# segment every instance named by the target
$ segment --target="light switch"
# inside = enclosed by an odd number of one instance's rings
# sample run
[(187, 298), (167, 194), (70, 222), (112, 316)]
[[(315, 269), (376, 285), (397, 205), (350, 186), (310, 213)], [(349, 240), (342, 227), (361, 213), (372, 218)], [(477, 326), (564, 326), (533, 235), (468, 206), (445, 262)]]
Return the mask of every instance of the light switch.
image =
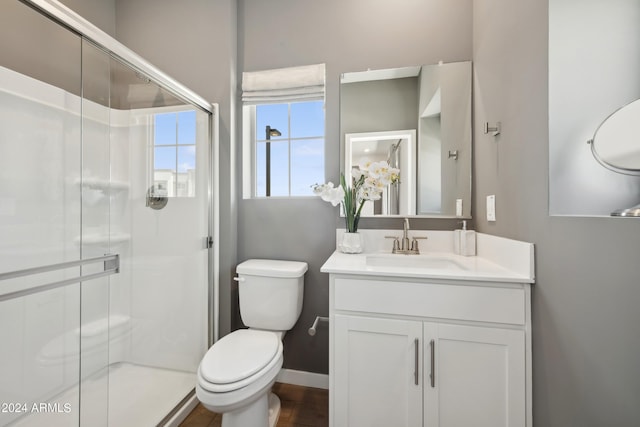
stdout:
[(461, 216), (463, 215), (463, 200), (461, 199), (456, 199), (456, 216), (460, 217)]
[(496, 221), (495, 200), (495, 195), (489, 195), (486, 199), (486, 211), (487, 221), (495, 222)]

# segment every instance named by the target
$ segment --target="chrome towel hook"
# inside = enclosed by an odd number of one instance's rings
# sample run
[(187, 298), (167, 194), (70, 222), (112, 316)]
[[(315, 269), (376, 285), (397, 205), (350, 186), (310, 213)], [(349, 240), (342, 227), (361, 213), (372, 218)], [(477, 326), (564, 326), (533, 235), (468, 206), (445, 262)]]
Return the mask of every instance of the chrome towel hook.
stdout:
[(492, 136), (496, 136), (500, 134), (501, 132), (501, 122), (496, 122), (495, 126), (490, 126), (489, 122), (485, 122), (484, 125), (484, 134), (489, 134), (491, 132)]

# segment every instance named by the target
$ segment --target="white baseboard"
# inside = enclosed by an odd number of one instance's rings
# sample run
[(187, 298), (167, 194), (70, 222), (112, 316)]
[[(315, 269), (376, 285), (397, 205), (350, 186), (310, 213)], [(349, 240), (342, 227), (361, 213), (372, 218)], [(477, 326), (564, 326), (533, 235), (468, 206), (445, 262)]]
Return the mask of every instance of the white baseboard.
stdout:
[(323, 374), (287, 369), (281, 369), (276, 380), (278, 382), (315, 388), (328, 389), (329, 387), (329, 378), (327, 374)]

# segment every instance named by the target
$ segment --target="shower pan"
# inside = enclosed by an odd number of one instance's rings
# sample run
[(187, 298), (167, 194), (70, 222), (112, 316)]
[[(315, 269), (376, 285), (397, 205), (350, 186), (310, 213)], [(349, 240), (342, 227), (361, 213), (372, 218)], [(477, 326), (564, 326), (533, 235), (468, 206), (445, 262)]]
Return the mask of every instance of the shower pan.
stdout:
[(215, 295), (213, 238), (215, 234), (212, 162), (215, 136), (215, 108), (53, 0), (6, 1), (0, 7), (0, 348), (0, 426), (151, 426), (175, 423), (181, 409), (193, 405), (197, 366), (213, 338), (212, 324)]

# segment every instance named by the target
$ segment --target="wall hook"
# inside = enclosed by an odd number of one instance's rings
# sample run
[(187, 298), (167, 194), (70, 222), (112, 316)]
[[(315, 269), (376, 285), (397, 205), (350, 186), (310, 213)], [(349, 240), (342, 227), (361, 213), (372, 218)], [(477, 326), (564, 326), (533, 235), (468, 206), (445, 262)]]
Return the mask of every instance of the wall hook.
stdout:
[(491, 136), (496, 136), (500, 134), (501, 132), (501, 122), (497, 122), (494, 126), (490, 126), (489, 122), (485, 122), (484, 125), (484, 133), (487, 134), (491, 133), (493, 135)]

